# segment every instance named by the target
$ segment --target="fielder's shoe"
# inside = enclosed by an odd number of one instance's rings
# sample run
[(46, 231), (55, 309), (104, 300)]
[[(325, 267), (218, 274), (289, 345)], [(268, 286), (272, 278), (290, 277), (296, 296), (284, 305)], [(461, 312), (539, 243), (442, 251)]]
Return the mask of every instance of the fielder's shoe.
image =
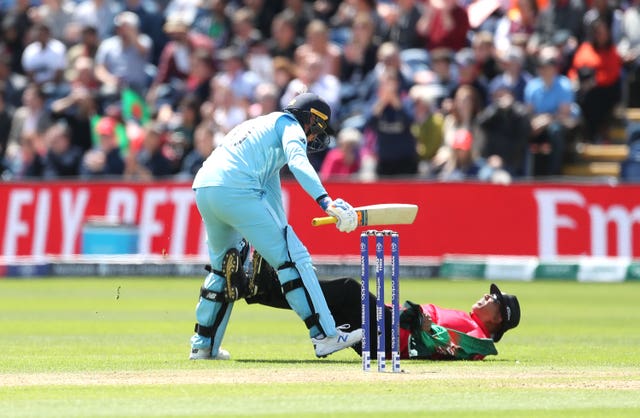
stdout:
[(337, 334), (331, 337), (324, 337), (320, 339), (315, 338), (311, 338), (312, 342), (314, 345), (316, 356), (320, 358), (325, 357), (335, 352), (352, 346), (362, 341), (362, 329), (360, 328), (350, 332), (343, 332), (342, 330), (348, 329), (350, 325), (346, 324), (336, 328)]
[(192, 360), (230, 360), (230, 353), (222, 348), (219, 348), (218, 354), (214, 357), (211, 356), (211, 349), (204, 349), (193, 348), (191, 352), (189, 359)]

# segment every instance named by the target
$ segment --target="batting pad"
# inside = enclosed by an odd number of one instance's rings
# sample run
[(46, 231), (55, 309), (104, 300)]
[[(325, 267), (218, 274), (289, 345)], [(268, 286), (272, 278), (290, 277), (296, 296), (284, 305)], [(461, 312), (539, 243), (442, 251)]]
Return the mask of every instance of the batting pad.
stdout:
[[(278, 274), (281, 285), (296, 279), (300, 277), (305, 289), (300, 288), (290, 291), (284, 295), (292, 308), (303, 320), (309, 317), (314, 313), (319, 314), (319, 321), (324, 333), (328, 336), (336, 336), (336, 327), (335, 322), (330, 312), (318, 281), (310, 254), (296, 235), (291, 227), (287, 226), (285, 230), (287, 246), (290, 258), (295, 267), (288, 267), (278, 272)], [(312, 306), (308, 305), (310, 299)], [(311, 329), (312, 335), (314, 330)]]

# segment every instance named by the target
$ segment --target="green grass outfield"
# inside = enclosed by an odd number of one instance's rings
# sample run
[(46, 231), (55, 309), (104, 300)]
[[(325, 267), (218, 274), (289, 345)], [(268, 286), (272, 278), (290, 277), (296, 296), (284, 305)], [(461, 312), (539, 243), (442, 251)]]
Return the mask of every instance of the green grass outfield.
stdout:
[[(0, 280), (0, 417), (180, 416), (345, 416), (380, 417), (402, 416), (497, 417), (640, 417), (640, 281), (615, 284), (590, 284), (570, 282), (499, 282), (504, 292), (518, 294), (522, 309), (522, 323), (497, 345), (500, 354), (481, 362), (445, 362), (403, 361), (404, 374), (362, 373), (359, 358), (350, 349), (316, 360), (304, 326), (293, 312), (237, 303), (223, 345), (233, 356), (232, 362), (187, 361), (196, 300), (201, 279), (169, 278)], [(466, 310), (489, 287), (486, 281), (405, 280), (401, 284), (401, 298)]]

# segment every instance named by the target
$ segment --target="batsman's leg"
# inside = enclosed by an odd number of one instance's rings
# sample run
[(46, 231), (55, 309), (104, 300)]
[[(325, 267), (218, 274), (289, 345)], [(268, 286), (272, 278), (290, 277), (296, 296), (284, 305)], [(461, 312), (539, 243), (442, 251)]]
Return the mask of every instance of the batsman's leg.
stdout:
[(190, 359), (194, 360), (203, 359), (229, 359), (229, 353), (221, 349), (220, 346), (232, 310), (233, 304), (226, 301), (223, 290), (225, 282), (224, 278), (212, 272), (207, 276), (201, 289), (199, 301), (196, 308), (196, 316), (197, 322), (194, 330), (195, 334), (191, 337), (191, 350)]
[[(208, 237), (215, 237), (215, 240), (207, 240), (212, 271), (207, 276), (201, 289), (199, 301), (196, 307), (196, 320), (195, 333), (191, 339), (191, 359), (229, 359), (229, 354), (220, 347), (234, 303), (225, 296), (225, 289), (227, 285), (227, 279), (224, 275), (230, 275), (238, 267), (238, 260), (232, 260), (228, 254), (237, 254), (246, 244), (238, 233), (231, 227), (217, 218), (215, 208), (215, 188), (204, 188), (196, 190), (196, 204), (205, 224)], [(223, 271), (223, 264), (227, 271)], [(227, 263), (223, 263), (227, 257)]]

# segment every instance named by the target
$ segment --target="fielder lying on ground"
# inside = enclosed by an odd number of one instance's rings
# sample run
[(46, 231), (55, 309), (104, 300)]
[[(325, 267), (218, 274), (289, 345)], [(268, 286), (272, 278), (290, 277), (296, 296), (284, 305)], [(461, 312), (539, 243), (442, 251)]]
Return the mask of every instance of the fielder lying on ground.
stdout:
[[(401, 309), (400, 324), (400, 338), (401, 358), (410, 359), (450, 360), (454, 359), (481, 360), (487, 355), (497, 355), (494, 343), (499, 341), (505, 332), (518, 326), (520, 318), (520, 307), (516, 296), (502, 293), (496, 285), (492, 283), (489, 293), (482, 296), (472, 307), (470, 313), (458, 310), (447, 309), (431, 304), (418, 305), (407, 301)], [(321, 279), (320, 284), (329, 308), (337, 324), (350, 324), (350, 329), (361, 329), (361, 287), (359, 281), (352, 278), (344, 277), (331, 279)], [(247, 278), (258, 288), (257, 295), (245, 298), (248, 304), (257, 303), (278, 308), (291, 309), (281, 290), (281, 286), (277, 279), (277, 273), (258, 253), (254, 252), (251, 269)], [(387, 336), (391, 336), (391, 307), (387, 305), (385, 313), (385, 331)], [(374, 294), (370, 293), (370, 317), (375, 318), (376, 303)], [(391, 337), (386, 337), (386, 356), (390, 359), (391, 349)], [(371, 338), (371, 352), (377, 352), (376, 338)], [(376, 321), (372, 319), (370, 335), (376, 335)], [(361, 344), (355, 344), (353, 349), (361, 355)]]

